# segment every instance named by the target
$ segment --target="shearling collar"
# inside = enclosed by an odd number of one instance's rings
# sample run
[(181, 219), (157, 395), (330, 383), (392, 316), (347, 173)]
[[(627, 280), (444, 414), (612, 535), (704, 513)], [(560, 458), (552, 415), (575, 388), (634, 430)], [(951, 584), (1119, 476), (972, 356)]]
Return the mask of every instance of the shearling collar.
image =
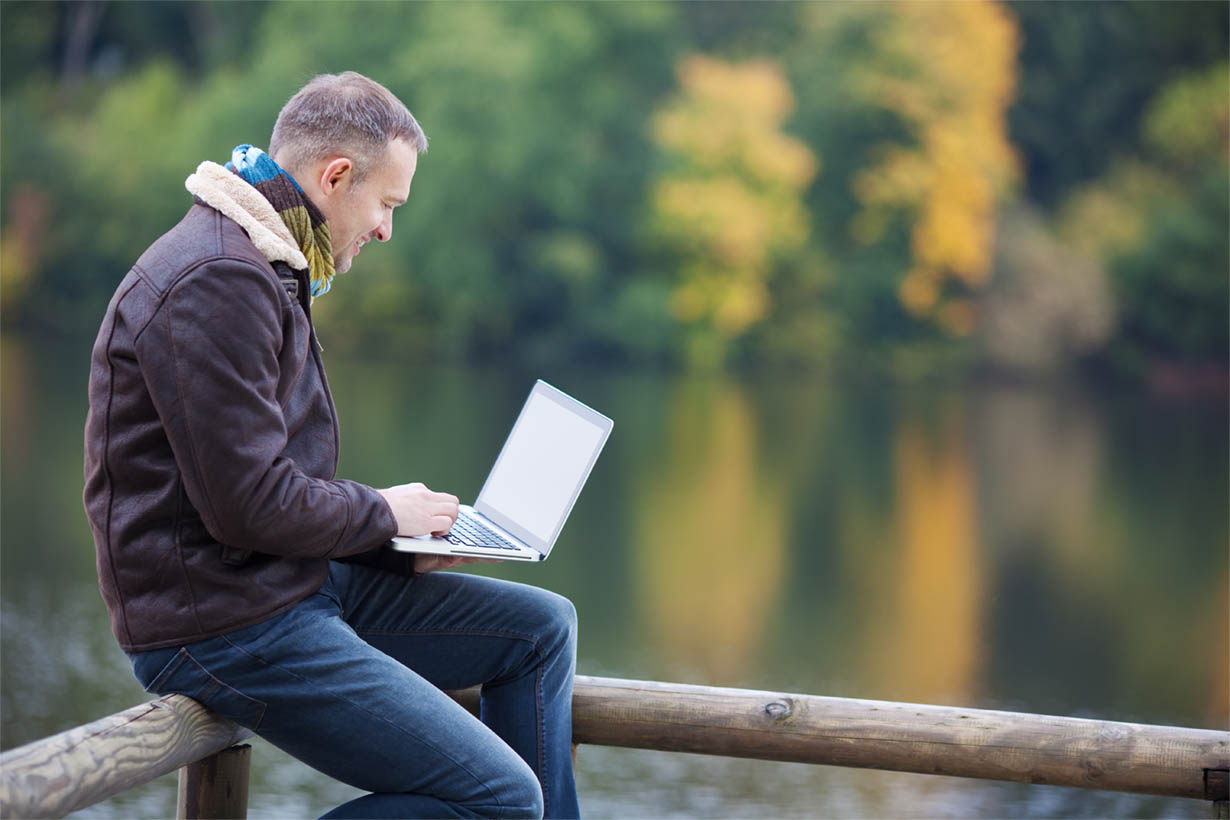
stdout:
[(240, 177), (217, 163), (205, 160), (186, 181), (185, 186), (189, 192), (237, 223), (244, 229), (255, 246), (269, 262), (282, 261), (297, 269), (307, 269), (308, 263), (290, 231), (266, 198)]

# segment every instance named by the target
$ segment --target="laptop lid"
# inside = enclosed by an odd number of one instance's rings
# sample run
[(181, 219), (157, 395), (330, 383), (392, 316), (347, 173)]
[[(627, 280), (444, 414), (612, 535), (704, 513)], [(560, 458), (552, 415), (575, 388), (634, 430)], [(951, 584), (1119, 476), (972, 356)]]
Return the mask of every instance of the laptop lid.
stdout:
[(544, 555), (552, 548), (613, 426), (613, 421), (539, 379), (533, 387), (473, 506), (476, 510)]

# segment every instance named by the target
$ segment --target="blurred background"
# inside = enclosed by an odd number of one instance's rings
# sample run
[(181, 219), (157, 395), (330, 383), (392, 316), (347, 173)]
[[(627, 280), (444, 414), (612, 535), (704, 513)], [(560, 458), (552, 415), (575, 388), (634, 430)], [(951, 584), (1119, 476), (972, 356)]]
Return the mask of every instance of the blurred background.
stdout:
[[(108, 631), (80, 500), (89, 349), (108, 298), (135, 258), (189, 206), (183, 181), (201, 160), (225, 162), (236, 143), (265, 145), (280, 105), (314, 73), (354, 69), (381, 81), (408, 103), (432, 140), (388, 245), (370, 250), (314, 309), (344, 433), (340, 474), (379, 486), (415, 479), (472, 498), (533, 379), (543, 377), (616, 418), (616, 430), (549, 563), (477, 570), (549, 587), (572, 597), (582, 617), (581, 673), (1222, 728), (1230, 722), (1228, 367), (1230, 344), (1230, 7), (1223, 3), (711, 3), (9, 2), (0, 6), (0, 738), (5, 749), (129, 706), (144, 697)], [(578, 764), (585, 812), (598, 816), (1208, 816), (1200, 802), (848, 770), (583, 747)], [(262, 744), (255, 753), (251, 817), (314, 816), (353, 794)], [(173, 777), (79, 813), (87, 817), (165, 816), (173, 811)]]

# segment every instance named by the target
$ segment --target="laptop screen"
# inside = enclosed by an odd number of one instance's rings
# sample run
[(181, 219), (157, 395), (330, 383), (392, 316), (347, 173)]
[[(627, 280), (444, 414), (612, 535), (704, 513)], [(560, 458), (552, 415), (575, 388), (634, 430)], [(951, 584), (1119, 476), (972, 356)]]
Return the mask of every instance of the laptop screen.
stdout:
[(585, 406), (542, 381), (538, 381), (526, 401), (475, 503), (477, 510), (539, 550), (548, 551), (563, 525), (613, 425), (610, 419)]

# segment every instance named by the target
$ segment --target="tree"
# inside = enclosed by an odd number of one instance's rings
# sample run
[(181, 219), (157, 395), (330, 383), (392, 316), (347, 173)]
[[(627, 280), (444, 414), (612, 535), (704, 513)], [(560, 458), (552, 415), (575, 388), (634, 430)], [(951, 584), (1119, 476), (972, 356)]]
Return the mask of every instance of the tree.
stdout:
[(1007, 7), (1019, 21), (1022, 37), (1018, 99), (1009, 113), (1010, 133), (1022, 156), (1028, 195), (1047, 209), (1057, 208), (1074, 188), (1103, 176), (1117, 157), (1139, 153), (1144, 147), (1140, 126), (1146, 107), (1159, 89), (1183, 75), (1226, 59), (1230, 11), (1228, 4), (1181, 0), (1166, 2), (1035, 2), (1031, 0), (1009, 0)]
[(972, 2), (957, 4), (904, 3), (897, 6), (872, 37), (874, 58), (853, 71), (854, 84), (863, 98), (900, 116), (912, 138), (912, 143), (883, 142), (876, 163), (856, 176), (853, 191), (864, 208), (851, 225), (856, 241), (871, 244), (882, 238), (892, 209), (904, 209), (912, 215), (910, 265), (898, 288), (902, 304), (913, 316), (932, 317), (952, 335), (968, 335), (976, 321), (971, 295), (985, 283), (991, 268), (997, 202), (1007, 193), (1016, 173), (1016, 158), (1008, 140), (1005, 113), (1013, 97), (1015, 78), (1016, 29), (1010, 16), (996, 3)]
[(1230, 239), (1225, 228), (1230, 222), (1230, 162), (1230, 64), (1221, 63), (1173, 80), (1151, 99), (1141, 120), (1139, 154), (1116, 157), (1103, 177), (1073, 190), (1060, 213), (1061, 230), (1101, 258), (1111, 272), (1119, 305), (1121, 331), (1111, 351), (1119, 366), (1136, 372), (1150, 359), (1225, 362), (1230, 347), (1230, 322), (1225, 309), (1230, 300)]
[(807, 146), (780, 132), (781, 124), (793, 109), (793, 96), (778, 66), (766, 60), (732, 63), (694, 54), (678, 64), (680, 92), (653, 117), (654, 139), (667, 158), (666, 169), (654, 187), (650, 217), (661, 240), (675, 250), (680, 273), (671, 297), (672, 314), (688, 328), (687, 357), (696, 364), (713, 364), (723, 361), (727, 345), (769, 314), (771, 308), (767, 282), (780, 258), (798, 250), (807, 239), (809, 219), (800, 195), (817, 171), (817, 161)]

